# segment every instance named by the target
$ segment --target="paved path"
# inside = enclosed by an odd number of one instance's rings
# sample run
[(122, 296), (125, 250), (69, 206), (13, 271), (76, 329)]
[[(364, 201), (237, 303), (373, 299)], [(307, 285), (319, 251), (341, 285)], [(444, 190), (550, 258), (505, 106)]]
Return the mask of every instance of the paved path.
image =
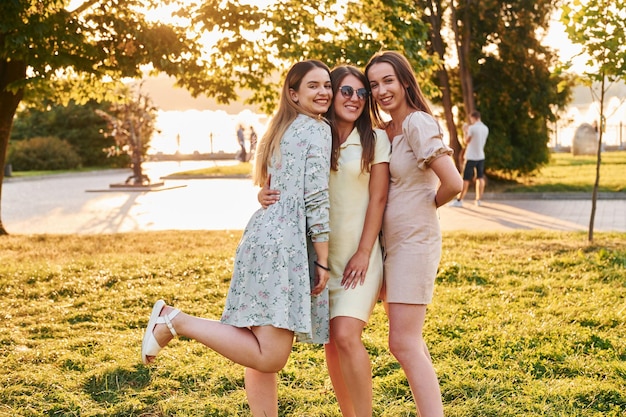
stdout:
[[(2, 206), (2, 221), (8, 232), (14, 234), (91, 234), (163, 230), (242, 230), (251, 215), (259, 206), (256, 198), (257, 190), (248, 179), (228, 179), (166, 180), (162, 190), (145, 192), (111, 190), (110, 184), (123, 183), (130, 174), (128, 169), (92, 173), (50, 176), (34, 179), (8, 178), (3, 185)], [(439, 211), (442, 230), (499, 231), (542, 229), (547, 230), (588, 230), (591, 206), (590, 200), (557, 200), (541, 199), (505, 200), (500, 198), (488, 200), (479, 208), (466, 201), (464, 208), (442, 207)], [(626, 232), (626, 199), (616, 200), (598, 200), (594, 230)], [(183, 170), (194, 169), (213, 162), (186, 162), (145, 163), (146, 172), (154, 182), (164, 175)]]

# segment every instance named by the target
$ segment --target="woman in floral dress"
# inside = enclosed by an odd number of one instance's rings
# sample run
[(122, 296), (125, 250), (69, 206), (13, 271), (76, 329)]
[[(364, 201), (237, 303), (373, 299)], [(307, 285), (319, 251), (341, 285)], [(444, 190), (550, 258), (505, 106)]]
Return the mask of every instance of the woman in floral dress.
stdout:
[(320, 61), (308, 60), (297, 63), (289, 70), (282, 90), (279, 108), (257, 148), (255, 174), (255, 183), (262, 186), (269, 178), (273, 187), (279, 189), (283, 197), (280, 203), (254, 213), (245, 229), (236, 252), (232, 280), (221, 321), (191, 316), (169, 306), (160, 300), (154, 305), (142, 345), (143, 363), (151, 363), (160, 350), (177, 334), (194, 339), (235, 362), (246, 367), (245, 383), (249, 403), (253, 416), (278, 416), (276, 373), (283, 368), (289, 358), (295, 334), (301, 340), (323, 343), (328, 339), (328, 298), (326, 284), (329, 277), (328, 262), (329, 204), (328, 189), (331, 148), (331, 128), (323, 118), (331, 103), (332, 92), (329, 68)]

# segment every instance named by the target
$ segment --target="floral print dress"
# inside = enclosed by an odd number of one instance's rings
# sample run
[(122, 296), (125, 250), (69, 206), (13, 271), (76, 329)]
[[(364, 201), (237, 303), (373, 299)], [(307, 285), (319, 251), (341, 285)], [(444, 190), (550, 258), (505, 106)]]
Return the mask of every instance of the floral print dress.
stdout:
[(232, 279), (221, 322), (238, 327), (262, 326), (266, 325), (295, 331), (298, 342), (325, 343), (328, 339), (329, 314), (327, 289), (319, 296), (311, 296), (314, 256), (311, 241), (329, 241), (329, 201), (328, 188), (330, 168), (331, 140), (330, 126), (326, 122), (300, 114), (285, 132), (280, 144), (280, 159), (274, 159), (267, 172), (271, 175), (271, 188), (281, 191), (280, 200), (266, 209), (262, 208), (255, 212), (248, 223), (237, 248)]

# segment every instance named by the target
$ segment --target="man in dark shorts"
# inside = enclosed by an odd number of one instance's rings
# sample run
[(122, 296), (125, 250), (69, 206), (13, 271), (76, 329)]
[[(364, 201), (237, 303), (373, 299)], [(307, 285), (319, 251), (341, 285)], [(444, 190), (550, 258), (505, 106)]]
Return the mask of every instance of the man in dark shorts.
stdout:
[(457, 199), (452, 201), (451, 206), (456, 207), (463, 207), (462, 201), (468, 190), (471, 181), (476, 177), (476, 196), (475, 205), (481, 206), (481, 198), (484, 193), (485, 183), (484, 170), (485, 172), (485, 156), (484, 149), (489, 132), (488, 128), (481, 120), (481, 114), (477, 111), (473, 111), (470, 115), (471, 124), (467, 130), (465, 154), (466, 161), (463, 173), (463, 190)]

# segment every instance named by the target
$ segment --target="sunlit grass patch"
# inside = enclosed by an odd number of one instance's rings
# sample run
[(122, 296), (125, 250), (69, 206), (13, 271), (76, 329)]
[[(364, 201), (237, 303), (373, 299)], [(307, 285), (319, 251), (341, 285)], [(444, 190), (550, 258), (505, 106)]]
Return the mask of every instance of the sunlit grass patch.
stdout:
[[(182, 338), (172, 341), (152, 366), (146, 367), (139, 361), (141, 338), (153, 302), (159, 297), (191, 314), (219, 319), (229, 283), (233, 258), (240, 232), (183, 232), (179, 231), (89, 236), (5, 236), (0, 239), (0, 297), (4, 318), (0, 325), (0, 415), (21, 416), (184, 416), (249, 416), (242, 369), (194, 341)], [(428, 311), (425, 335), (439, 378), (447, 416), (620, 416), (626, 413), (626, 252), (626, 233), (597, 233), (594, 245), (588, 245), (585, 233), (528, 231), (500, 233), (444, 233), (444, 250), (433, 302)], [(297, 344), (285, 369), (280, 374), (280, 416), (340, 417), (338, 408), (327, 373), (322, 346)], [(378, 304), (363, 337), (372, 361), (375, 417), (417, 416), (406, 378), (387, 346), (387, 320), (382, 306)]]
[(248, 162), (242, 162), (237, 164), (221, 165), (217, 165), (205, 168), (191, 170), (178, 172), (172, 175), (181, 176), (209, 176), (207, 177), (216, 176), (248, 176), (252, 174), (252, 164)]
[[(569, 153), (552, 153), (548, 165), (540, 169), (535, 175), (521, 179), (518, 183), (507, 185), (505, 191), (526, 192), (591, 192), (596, 178), (596, 155), (582, 155), (574, 156)], [(626, 192), (626, 151), (602, 152), (601, 158), (599, 190), (605, 192)]]

